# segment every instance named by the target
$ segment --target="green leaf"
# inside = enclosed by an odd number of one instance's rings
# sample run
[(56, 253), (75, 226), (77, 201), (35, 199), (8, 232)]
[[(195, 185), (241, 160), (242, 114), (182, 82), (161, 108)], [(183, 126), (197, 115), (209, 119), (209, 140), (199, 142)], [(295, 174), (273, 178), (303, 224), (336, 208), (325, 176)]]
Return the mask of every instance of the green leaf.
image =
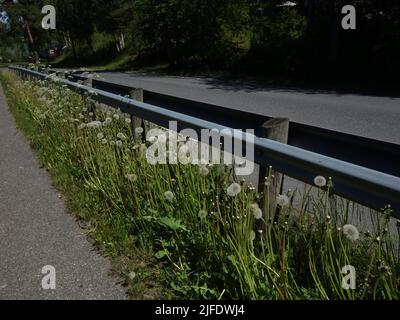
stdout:
[(168, 250), (160, 250), (162, 251), (158, 251), (155, 255), (155, 256), (157, 259), (161, 259), (165, 257), (165, 256), (169, 254)]
[(175, 231), (177, 230), (188, 231), (188, 230), (184, 224), (182, 224), (181, 220), (177, 220), (173, 218), (169, 217), (164, 217), (159, 219), (159, 224), (165, 227), (167, 227)]

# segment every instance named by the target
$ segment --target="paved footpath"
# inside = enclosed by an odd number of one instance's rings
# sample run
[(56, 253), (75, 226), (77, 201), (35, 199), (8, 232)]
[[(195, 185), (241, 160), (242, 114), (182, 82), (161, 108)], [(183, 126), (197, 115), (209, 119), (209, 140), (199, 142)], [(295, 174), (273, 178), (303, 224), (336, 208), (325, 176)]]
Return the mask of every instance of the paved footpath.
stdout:
[[(77, 224), (73, 216), (67, 213), (65, 207), (56, 190), (52, 187), (50, 178), (46, 171), (40, 168), (35, 155), (21, 132), (17, 130), (14, 121), (7, 108), (4, 93), (0, 85), (0, 299), (73, 299), (127, 299), (124, 289), (116, 284), (117, 279), (111, 276), (109, 262), (98, 254), (87, 240), (85, 234)], [(56, 273), (56, 290), (43, 290), (42, 285), (42, 279), (47, 275), (41, 273), (43, 267), (49, 265), (54, 266)]]

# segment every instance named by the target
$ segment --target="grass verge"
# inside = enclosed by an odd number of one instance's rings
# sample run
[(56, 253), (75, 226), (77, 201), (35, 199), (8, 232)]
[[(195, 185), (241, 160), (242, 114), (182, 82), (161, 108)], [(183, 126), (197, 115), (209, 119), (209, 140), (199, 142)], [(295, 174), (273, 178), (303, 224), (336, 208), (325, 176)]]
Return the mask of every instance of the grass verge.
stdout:
[[(390, 234), (388, 227), (390, 209), (379, 213), (371, 212), (371, 228), (360, 232), (349, 220), (355, 206), (349, 202), (331, 195), (332, 181), (321, 177), (316, 180), (319, 188), (305, 186), (304, 191), (290, 191), (277, 197), (280, 208), (279, 216), (270, 211), (268, 194), (272, 175), (266, 177), (265, 189), (260, 194), (250, 185), (235, 178), (231, 166), (217, 165), (152, 165), (147, 152), (155, 143), (172, 137), (168, 131), (159, 133), (145, 144), (131, 137), (130, 119), (118, 111), (105, 108), (93, 102), (89, 96), (82, 97), (57, 84), (38, 82), (23, 82), (8, 74), (2, 74), (1, 78), (11, 110), (19, 126), (30, 140), (42, 163), (52, 175), (55, 183), (65, 196), (68, 207), (83, 221), (96, 246), (112, 259), (114, 268), (129, 288), (131, 296), (138, 299), (176, 298), (197, 299), (398, 299), (400, 290), (399, 234)], [(357, 276), (355, 290), (348, 290), (343, 284), (343, 272), (348, 266), (353, 266)], [(186, 139), (177, 139), (180, 150), (188, 146)], [(300, 205), (293, 206), (296, 197), (301, 197)]]

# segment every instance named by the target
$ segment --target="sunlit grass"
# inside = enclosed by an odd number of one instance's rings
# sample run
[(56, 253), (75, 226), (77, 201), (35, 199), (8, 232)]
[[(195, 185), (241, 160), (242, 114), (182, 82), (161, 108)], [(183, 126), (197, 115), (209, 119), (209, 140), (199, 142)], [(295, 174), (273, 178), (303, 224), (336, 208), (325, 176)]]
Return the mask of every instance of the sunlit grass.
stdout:
[[(145, 156), (146, 145), (133, 138), (128, 115), (97, 105), (87, 96), (83, 98), (61, 86), (37, 82), (22, 82), (9, 74), (1, 76), (6, 91), (10, 107), (20, 127), (26, 132), (44, 165), (53, 175), (75, 213), (86, 222), (86, 228), (101, 248), (117, 262), (117, 269), (129, 285), (133, 297), (154, 298), (164, 297), (220, 299), (399, 299), (399, 254), (398, 239), (388, 232), (389, 212), (371, 213), (374, 222), (373, 229), (363, 233), (350, 224), (351, 203), (331, 196), (332, 181), (319, 177), (315, 182), (319, 187), (306, 186), (304, 192), (292, 192), (278, 197), (277, 201), (280, 206), (279, 217), (269, 211), (268, 195), (271, 176), (267, 178), (264, 193), (259, 193), (250, 185), (234, 179), (230, 166), (150, 165)], [(353, 265), (357, 272), (357, 290), (342, 289), (342, 267)], [(159, 282), (134, 291), (140, 282), (148, 283), (149, 279)], [(300, 205), (292, 206), (293, 200), (296, 196), (301, 198)], [(160, 285), (166, 288), (155, 293), (147, 293)], [(140, 267), (139, 257), (143, 257), (144, 269)], [(149, 261), (158, 267), (148, 268)]]

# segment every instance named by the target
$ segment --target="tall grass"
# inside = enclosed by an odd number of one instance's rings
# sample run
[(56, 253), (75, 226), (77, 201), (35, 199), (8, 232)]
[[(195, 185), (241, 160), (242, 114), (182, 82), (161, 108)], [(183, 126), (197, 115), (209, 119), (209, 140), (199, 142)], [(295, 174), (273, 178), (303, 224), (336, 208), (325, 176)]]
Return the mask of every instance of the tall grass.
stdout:
[[(81, 97), (61, 85), (39, 82), (22, 81), (9, 74), (2, 74), (1, 79), (6, 91), (11, 110), (21, 128), (26, 132), (44, 165), (53, 175), (69, 200), (75, 203), (74, 210), (87, 224), (87, 230), (101, 247), (112, 257), (133, 257), (137, 247), (143, 249), (162, 265), (162, 277), (156, 278), (176, 298), (207, 299), (398, 299), (400, 290), (398, 239), (388, 231), (390, 209), (370, 215), (374, 226), (368, 231), (359, 233), (350, 223), (352, 203), (331, 196), (332, 180), (321, 184), (322, 188), (306, 186), (304, 192), (298, 193), (291, 191), (279, 197), (280, 213), (277, 217), (269, 211), (269, 204), (262, 199), (269, 193), (271, 175), (266, 179), (265, 190), (260, 194), (250, 185), (235, 179), (230, 166), (218, 165), (203, 167), (191, 165), (151, 165), (145, 158), (146, 145), (133, 138), (129, 119), (118, 111), (101, 108), (92, 101), (89, 96)], [(342, 267), (352, 265), (357, 272), (356, 290), (345, 290), (342, 286)], [(299, 205), (293, 206), (294, 196), (302, 198)]]

